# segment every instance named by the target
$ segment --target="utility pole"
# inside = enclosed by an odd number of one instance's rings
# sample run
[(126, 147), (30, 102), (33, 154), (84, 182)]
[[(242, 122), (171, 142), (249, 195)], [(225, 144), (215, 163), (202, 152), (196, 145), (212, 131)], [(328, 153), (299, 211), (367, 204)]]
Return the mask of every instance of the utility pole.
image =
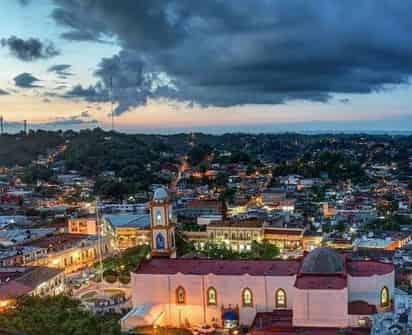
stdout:
[(3, 135), (4, 133), (4, 121), (3, 116), (0, 116), (0, 135)]
[(28, 127), (27, 124), (27, 120), (24, 120), (24, 134), (27, 135), (28, 131), (27, 133), (28, 128), (26, 127)]

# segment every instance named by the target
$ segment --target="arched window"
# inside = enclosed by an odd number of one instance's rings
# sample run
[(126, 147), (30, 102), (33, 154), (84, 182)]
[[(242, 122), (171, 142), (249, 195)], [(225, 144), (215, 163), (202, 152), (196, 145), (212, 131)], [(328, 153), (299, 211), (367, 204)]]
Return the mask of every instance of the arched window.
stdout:
[(215, 288), (213, 287), (209, 287), (207, 291), (207, 301), (208, 305), (217, 305), (217, 293)]
[(385, 286), (381, 289), (380, 296), (380, 303), (381, 307), (388, 307), (389, 305), (389, 300), (390, 302), (389, 295), (389, 291), (387, 287)]
[(282, 289), (278, 289), (275, 294), (275, 302), (276, 308), (285, 308), (287, 307), (286, 292)]
[(164, 237), (162, 233), (158, 233), (156, 236), (156, 249), (164, 249), (165, 247), (165, 242)]
[(253, 296), (252, 292), (249, 288), (245, 288), (242, 292), (242, 302), (243, 306), (253, 306)]
[(185, 304), (186, 302), (186, 293), (184, 288), (180, 286), (176, 289), (176, 303), (179, 304)]

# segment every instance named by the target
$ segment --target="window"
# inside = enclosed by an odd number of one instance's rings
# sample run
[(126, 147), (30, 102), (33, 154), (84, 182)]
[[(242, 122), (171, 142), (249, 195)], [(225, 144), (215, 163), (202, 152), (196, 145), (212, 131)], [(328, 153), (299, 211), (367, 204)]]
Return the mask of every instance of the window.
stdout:
[(387, 286), (383, 287), (380, 293), (380, 303), (381, 307), (388, 307), (389, 305), (389, 291), (387, 287), (385, 287)]
[(275, 302), (276, 308), (285, 308), (287, 307), (286, 296), (286, 292), (282, 289), (278, 289), (275, 294)]
[(215, 288), (211, 287), (207, 289), (207, 301), (208, 305), (217, 305), (217, 293)]
[(162, 218), (160, 212), (158, 212), (156, 216), (156, 223), (157, 225), (161, 225), (162, 223)]
[(176, 289), (176, 303), (179, 304), (185, 304), (186, 302), (186, 293), (184, 288), (180, 286)]
[(245, 288), (242, 292), (242, 302), (243, 306), (253, 306), (253, 297), (252, 292), (249, 288)]

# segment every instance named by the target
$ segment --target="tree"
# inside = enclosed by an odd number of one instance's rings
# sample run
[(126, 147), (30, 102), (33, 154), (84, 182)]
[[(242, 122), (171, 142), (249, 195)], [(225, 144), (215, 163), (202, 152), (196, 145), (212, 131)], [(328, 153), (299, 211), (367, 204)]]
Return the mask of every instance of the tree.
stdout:
[(64, 296), (58, 296), (52, 297), (49, 296), (45, 297), (24, 297), (18, 300), (16, 308), (12, 309), (0, 314), (0, 328), (8, 329), (12, 331), (22, 332), (29, 335), (120, 335), (121, 331), (117, 316), (109, 314), (101, 315), (95, 315), (81, 307), (80, 301)]
[(188, 154), (188, 161), (191, 165), (195, 166), (199, 164), (204, 161), (207, 157), (209, 155), (212, 153), (212, 148), (208, 145), (197, 145), (190, 150)]
[(279, 248), (275, 245), (264, 240), (260, 243), (255, 241), (252, 242), (251, 251), (251, 252), (248, 258), (263, 259), (272, 259), (278, 256), (279, 256), (280, 252)]
[[(138, 246), (126, 249), (119, 255), (107, 258), (103, 260), (103, 266), (104, 270), (114, 270), (115, 272), (124, 271), (130, 271), (134, 270), (138, 263), (141, 259), (147, 256), (150, 251), (149, 246), (144, 245), (142, 246)], [(99, 269), (100, 263), (96, 263), (94, 266)]]
[(181, 231), (176, 231), (176, 247), (178, 255), (179, 256), (180, 256), (191, 253), (196, 251), (194, 244), (187, 240), (183, 235)]
[(338, 222), (336, 226), (335, 225), (336, 230), (340, 232), (344, 232), (346, 228), (344, 222)]

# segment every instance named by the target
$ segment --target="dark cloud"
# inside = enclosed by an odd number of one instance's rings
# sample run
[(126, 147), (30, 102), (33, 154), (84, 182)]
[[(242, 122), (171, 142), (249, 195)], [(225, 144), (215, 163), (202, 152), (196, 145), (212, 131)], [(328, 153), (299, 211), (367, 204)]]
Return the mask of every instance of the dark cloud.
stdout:
[(103, 85), (99, 82), (94, 86), (84, 87), (81, 85), (77, 85), (73, 87), (68, 91), (66, 92), (65, 96), (69, 98), (83, 98), (89, 101), (109, 101), (109, 93), (107, 89), (103, 87)]
[(328, 101), (334, 93), (369, 93), (407, 82), (412, 72), (412, 45), (409, 40), (412, 33), (412, 3), (404, 0), (356, 0), (338, 1), (320, 0), (316, 1), (294, 0), (283, 1), (229, 0), (207, 0), (195, 3), (191, 0), (124, 0), (120, 2), (109, 0), (92, 1), (74, 0), (54, 0), (55, 6), (52, 16), (57, 23), (67, 29), (62, 37), (66, 39), (100, 41), (114, 38), (124, 50), (112, 58), (102, 60), (96, 73), (99, 83), (96, 87), (75, 87), (73, 96), (82, 96), (90, 100), (106, 99), (112, 76), (113, 97), (118, 104), (116, 112), (120, 113), (135, 105), (144, 104), (149, 97), (163, 97), (207, 105), (226, 106), (245, 104), (270, 104), (283, 103), (291, 100)]
[(29, 73), (22, 73), (13, 78), (15, 85), (22, 88), (31, 88), (42, 87), (39, 85), (34, 84), (39, 81), (41, 81), (40, 80)]
[(2, 89), (0, 89), (0, 96), (5, 95), (9, 95), (10, 93)]
[(13, 55), (20, 60), (28, 62), (29, 61), (33, 61), (41, 59), (47, 59), (59, 55), (60, 51), (56, 49), (56, 48), (52, 42), (43, 42), (36, 38), (30, 38), (25, 40), (21, 38), (14, 36), (9, 37), (1, 39), (0, 43), (2, 47), (7, 47), (11, 53)]
[(73, 75), (73, 74), (71, 71), (70, 73), (71, 65), (67, 64), (56, 64), (58, 65), (51, 66), (48, 70), (48, 72), (52, 72), (57, 74), (59, 78), (64, 79)]
[(55, 126), (62, 125), (60, 126), (79, 125), (96, 124), (99, 122), (95, 119), (92, 119), (92, 115), (87, 111), (84, 111), (77, 115), (73, 115), (68, 117), (61, 117), (57, 118), (52, 121), (51, 121), (47, 124), (51, 124)]

